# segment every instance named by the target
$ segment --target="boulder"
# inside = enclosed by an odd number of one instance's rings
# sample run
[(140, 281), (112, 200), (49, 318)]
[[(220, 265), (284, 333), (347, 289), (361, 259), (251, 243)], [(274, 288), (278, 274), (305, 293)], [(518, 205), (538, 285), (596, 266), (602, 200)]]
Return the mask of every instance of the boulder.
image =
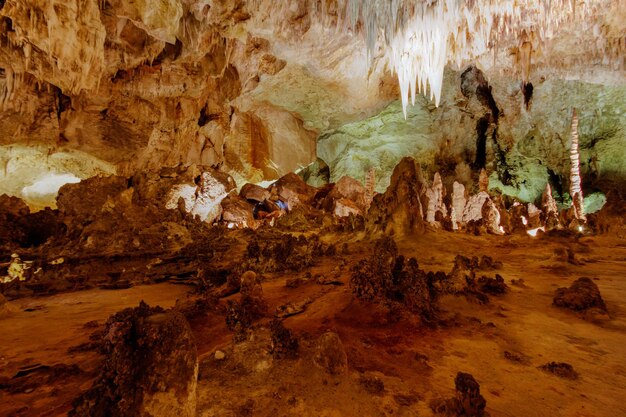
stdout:
[[(220, 217), (222, 210), (221, 202), (236, 186), (234, 179), (228, 174), (206, 167), (202, 167), (203, 171), (194, 179), (195, 183), (188, 182), (176, 184), (171, 187), (166, 197), (165, 208), (170, 209), (175, 209), (179, 208), (193, 216), (197, 216), (203, 221), (211, 223)], [(184, 178), (189, 177), (182, 175), (173, 178)]]
[(149, 417), (154, 416), (177, 417), (191, 417), (196, 415), (196, 392), (198, 369), (198, 361), (195, 340), (188, 323), (182, 314), (173, 310), (165, 311), (159, 307), (151, 308), (142, 302), (139, 307), (126, 309), (114, 315), (108, 320), (105, 328), (102, 349), (105, 355), (99, 376), (92, 387), (75, 401), (68, 415), (72, 417), (84, 416), (95, 417), (115, 416), (126, 417)]
[(231, 191), (237, 187), (234, 180), (227, 174), (214, 170), (201, 173), (196, 192), (196, 199), (193, 207), (190, 213), (194, 216), (199, 216), (201, 220), (210, 223), (214, 221), (221, 213), (221, 202), (227, 195)]
[(455, 387), (456, 393), (455, 397), (448, 399), (441, 399), (435, 400), (430, 403), (431, 408), (435, 413), (448, 416), (469, 417), (481, 417), (486, 415), (485, 411), (486, 401), (480, 393), (480, 386), (471, 374), (458, 372), (455, 381)]
[(356, 203), (349, 199), (345, 198), (341, 198), (334, 201), (333, 214), (338, 217), (347, 217), (351, 215), (362, 215), (363, 213), (361, 209)]
[(338, 334), (328, 331), (319, 337), (316, 344), (314, 359), (315, 364), (322, 368), (327, 372), (333, 375), (339, 375), (344, 373), (348, 370), (347, 355)]
[(585, 277), (581, 277), (574, 282), (569, 288), (561, 287), (556, 290), (553, 300), (553, 305), (558, 307), (565, 308), (578, 312), (584, 313), (591, 309), (604, 314), (607, 314), (606, 306), (598, 287), (590, 278)]
[(256, 228), (256, 222), (253, 215), (253, 205), (243, 198), (238, 195), (231, 193), (221, 201), (222, 216), (221, 218), (223, 223), (225, 223), (230, 227), (232, 225), (239, 228)]
[(269, 199), (271, 195), (268, 190), (258, 185), (250, 183), (246, 183), (241, 189), (239, 195), (241, 197), (244, 199), (255, 203), (262, 202)]
[(314, 199), (316, 192), (316, 188), (308, 185), (295, 173), (288, 173), (275, 182), (270, 188), (270, 192), (275, 193), (282, 201), (286, 202), (289, 210), (291, 210), (301, 204), (310, 204)]

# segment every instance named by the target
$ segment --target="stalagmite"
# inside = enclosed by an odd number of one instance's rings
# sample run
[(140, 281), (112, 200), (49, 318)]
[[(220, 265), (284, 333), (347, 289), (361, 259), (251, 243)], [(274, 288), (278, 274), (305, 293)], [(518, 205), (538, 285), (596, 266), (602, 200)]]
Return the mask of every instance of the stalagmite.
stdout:
[(477, 221), (483, 219), (482, 213), (482, 209), (486, 201), (490, 199), (489, 195), (485, 192), (480, 192), (477, 194), (471, 196), (468, 200), (463, 212), (462, 221), (464, 223), (471, 221)]
[(570, 159), (571, 163), (570, 180), (570, 195), (572, 199), (572, 205), (574, 209), (575, 217), (580, 220), (585, 221), (586, 217), (584, 211), (584, 205), (583, 192), (581, 187), (580, 166), (580, 158), (578, 146), (579, 139), (578, 134), (578, 117), (575, 107), (572, 113), (571, 136)]
[(542, 207), (545, 214), (558, 214), (558, 208), (555, 200), (552, 195), (552, 189), (549, 183), (546, 186), (546, 187), (542, 196)]
[(458, 229), (460, 225), (464, 224), (463, 215), (466, 204), (465, 188), (463, 184), (455, 181), (453, 184), (452, 200), (451, 209), (451, 217), (453, 229), (456, 230)]
[(489, 186), (489, 177), (487, 174), (485, 169), (484, 168), (480, 170), (479, 179), (479, 191), (484, 192), (488, 192)]
[(375, 168), (373, 167), (368, 170), (365, 179), (365, 198), (366, 208), (368, 209), (373, 199), (375, 192)]
[(426, 196), (428, 200), (428, 204), (426, 214), (426, 221), (431, 225), (436, 223), (436, 215), (439, 211), (445, 219), (447, 216), (447, 209), (443, 201), (444, 193), (444, 189), (440, 173), (435, 173), (432, 186), (428, 187), (426, 190)]

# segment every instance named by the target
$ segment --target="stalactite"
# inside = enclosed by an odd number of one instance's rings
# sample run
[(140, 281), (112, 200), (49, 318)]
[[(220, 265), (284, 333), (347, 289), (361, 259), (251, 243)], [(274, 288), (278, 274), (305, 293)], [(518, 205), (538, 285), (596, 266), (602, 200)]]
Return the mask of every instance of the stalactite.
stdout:
[[(485, 53), (503, 43), (514, 40), (523, 34), (528, 34), (538, 43), (553, 36), (559, 25), (569, 18), (583, 19), (589, 11), (589, 5), (603, 4), (608, 0), (584, 0), (576, 12), (576, 16), (572, 18), (573, 5), (571, 0), (499, 0), (495, 1), (423, 0), (389, 0), (385, 1), (337, 0), (336, 6), (337, 16), (335, 23), (338, 30), (351, 33), (362, 32), (371, 64), (378, 53), (378, 42), (384, 46), (384, 58), (398, 77), (404, 114), (410, 100), (413, 104), (417, 93), (428, 94), (437, 106), (440, 101), (444, 67), (449, 62), (461, 63)], [(330, 21), (325, 1), (320, 8), (317, 1), (309, 1), (311, 15), (323, 24)], [(519, 43), (525, 51), (524, 64), (524, 80), (528, 79), (530, 68), (531, 44)], [(281, 19), (287, 2), (275, 2), (273, 15)], [(260, 8), (263, 1), (250, 1), (249, 8)]]
[(584, 202), (583, 193), (581, 185), (580, 166), (578, 127), (578, 118), (576, 109), (574, 108), (572, 113), (570, 158), (571, 162), (570, 181), (570, 193), (572, 200), (572, 205), (574, 209), (575, 217), (580, 220), (587, 220), (584, 211)]

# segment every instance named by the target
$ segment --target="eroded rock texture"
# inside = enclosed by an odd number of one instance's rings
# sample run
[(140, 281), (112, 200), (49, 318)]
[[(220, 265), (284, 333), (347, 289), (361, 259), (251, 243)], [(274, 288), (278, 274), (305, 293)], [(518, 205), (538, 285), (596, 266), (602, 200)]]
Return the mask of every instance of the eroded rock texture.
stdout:
[(139, 307), (124, 310), (112, 316), (107, 322), (102, 343), (102, 348), (105, 358), (100, 375), (91, 389), (79, 397), (75, 402), (70, 416), (166, 416), (195, 417), (198, 363), (195, 340), (188, 323), (182, 314), (172, 311), (165, 311), (158, 307), (152, 308), (142, 303)]

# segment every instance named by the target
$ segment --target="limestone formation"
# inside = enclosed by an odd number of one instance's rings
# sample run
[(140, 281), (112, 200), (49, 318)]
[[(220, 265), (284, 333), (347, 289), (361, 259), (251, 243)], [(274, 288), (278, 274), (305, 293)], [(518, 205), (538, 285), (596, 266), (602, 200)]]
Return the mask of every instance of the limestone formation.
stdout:
[(490, 198), (486, 192), (482, 191), (475, 195), (470, 196), (467, 202), (463, 211), (462, 218), (462, 223), (467, 223), (471, 221), (477, 221), (482, 219), (483, 217), (482, 209), (485, 204)]
[(312, 202), (315, 195), (315, 188), (306, 184), (299, 176), (293, 173), (289, 173), (273, 183), (270, 189), (271, 192), (278, 196), (279, 199), (285, 203), (290, 210), (295, 208), (300, 205), (309, 204)]
[(239, 195), (250, 202), (258, 203), (269, 199), (271, 195), (268, 190), (258, 185), (250, 183), (246, 183), (241, 189)]
[(478, 184), (479, 186), (479, 191), (482, 192), (488, 192), (489, 190), (489, 177), (486, 172), (484, 168), (480, 171)]
[(570, 158), (571, 162), (570, 181), (570, 195), (572, 199), (572, 205), (576, 219), (583, 221), (586, 220), (584, 209), (583, 192), (581, 187), (580, 166), (579, 141), (578, 136), (578, 116), (575, 108), (573, 110), (572, 114), (571, 131)]
[(435, 172), (432, 186), (426, 188), (425, 199), (427, 201), (426, 216), (425, 220), (430, 224), (435, 224), (436, 220), (435, 219), (438, 213), (445, 218), (449, 214), (443, 201), (445, 189), (444, 189), (440, 174)]
[(156, 415), (165, 416), (193, 417), (196, 413), (196, 393), (198, 369), (198, 361), (194, 336), (185, 318), (179, 313), (158, 308), (152, 308), (142, 303), (138, 308), (124, 310), (114, 315), (107, 321), (103, 341), (103, 351), (106, 356), (99, 375), (92, 388), (78, 398), (74, 403), (74, 409), (68, 414), (73, 417), (86, 416), (102, 416), (106, 415), (147, 417)]
[(451, 216), (453, 228), (456, 231), (461, 225), (465, 223), (463, 220), (463, 216), (466, 204), (465, 187), (460, 182), (455, 181), (453, 184), (452, 200), (451, 209)]
[(238, 195), (231, 193), (221, 201), (221, 222), (230, 228), (234, 227), (241, 228), (250, 228), (254, 229), (258, 226), (253, 214), (253, 205), (243, 198)]
[(368, 213), (367, 228), (372, 231), (393, 232), (399, 235), (422, 233), (424, 229), (424, 212), (421, 200), (425, 187), (420, 166), (413, 158), (406, 157), (402, 159), (393, 172), (390, 185), (386, 192), (375, 197)]
[(316, 344), (314, 360), (315, 364), (323, 369), (331, 375), (340, 375), (346, 372), (348, 368), (347, 356), (342, 342), (338, 334), (329, 331), (321, 335), (318, 339)]

